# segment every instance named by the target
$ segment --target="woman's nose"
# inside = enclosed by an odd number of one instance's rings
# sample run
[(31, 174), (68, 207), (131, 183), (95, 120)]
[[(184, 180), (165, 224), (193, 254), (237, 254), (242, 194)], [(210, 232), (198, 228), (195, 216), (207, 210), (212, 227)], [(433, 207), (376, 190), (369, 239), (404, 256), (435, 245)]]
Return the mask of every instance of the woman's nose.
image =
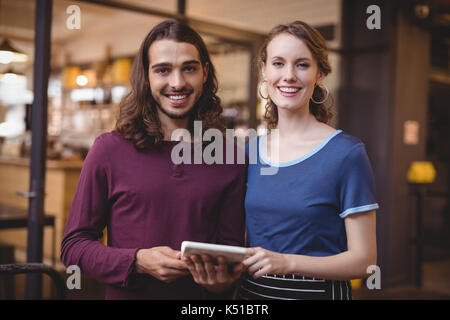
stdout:
[(296, 81), (297, 79), (297, 77), (294, 69), (292, 68), (294, 67), (287, 66), (285, 69), (284, 75), (283, 76), (285, 81), (290, 82)]

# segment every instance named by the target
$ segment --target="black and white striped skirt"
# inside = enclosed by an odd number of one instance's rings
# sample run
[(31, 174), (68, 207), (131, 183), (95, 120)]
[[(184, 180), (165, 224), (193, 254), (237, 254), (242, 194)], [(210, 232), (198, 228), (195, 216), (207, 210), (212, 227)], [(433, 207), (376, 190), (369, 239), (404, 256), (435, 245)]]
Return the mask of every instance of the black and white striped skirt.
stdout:
[(262, 300), (266, 299), (289, 300), (352, 300), (352, 293), (351, 286), (349, 281), (345, 281), (327, 280), (310, 278), (294, 275), (267, 275), (254, 279), (246, 273), (242, 278), (241, 285), (238, 291), (237, 299), (250, 300)]

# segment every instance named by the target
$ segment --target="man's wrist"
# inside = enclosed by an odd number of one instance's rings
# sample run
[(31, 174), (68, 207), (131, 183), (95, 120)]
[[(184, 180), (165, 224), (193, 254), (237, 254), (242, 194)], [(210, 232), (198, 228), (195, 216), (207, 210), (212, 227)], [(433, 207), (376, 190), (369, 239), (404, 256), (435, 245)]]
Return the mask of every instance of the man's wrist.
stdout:
[(136, 273), (146, 273), (141, 265), (142, 259), (143, 249), (139, 249), (136, 253), (134, 265), (135, 265), (135, 269)]

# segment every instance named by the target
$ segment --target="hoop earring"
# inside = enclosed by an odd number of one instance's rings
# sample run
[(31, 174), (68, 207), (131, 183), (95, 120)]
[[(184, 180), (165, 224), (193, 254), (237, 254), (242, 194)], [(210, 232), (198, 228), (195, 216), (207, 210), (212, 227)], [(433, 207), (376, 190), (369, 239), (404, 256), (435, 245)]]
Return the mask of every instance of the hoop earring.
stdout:
[(312, 96), (311, 99), (315, 104), (321, 104), (323, 103), (328, 99), (329, 95), (329, 88), (328, 90), (327, 86), (323, 85), (317, 85), (321, 88), (324, 88), (326, 90), (326, 94), (324, 99), (322, 101), (318, 101), (320, 102), (314, 100)]
[(261, 93), (261, 87), (265, 81), (266, 83), (267, 81), (268, 80), (263, 80), (263, 81), (259, 83), (258, 88), (258, 92), (261, 98), (267, 100), (268, 98), (268, 94), (265, 98)]

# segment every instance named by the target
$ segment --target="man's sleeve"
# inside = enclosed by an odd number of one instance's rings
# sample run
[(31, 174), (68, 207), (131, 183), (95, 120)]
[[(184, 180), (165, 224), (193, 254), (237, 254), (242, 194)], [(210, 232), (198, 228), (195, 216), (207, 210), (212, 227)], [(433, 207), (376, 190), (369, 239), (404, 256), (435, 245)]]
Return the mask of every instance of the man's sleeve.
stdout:
[(109, 210), (108, 195), (108, 181), (106, 168), (107, 162), (103, 145), (104, 139), (101, 135), (95, 142), (85, 160), (72, 204), (61, 247), (61, 260), (65, 266), (74, 265), (79, 266), (82, 272), (87, 275), (108, 284), (128, 287), (130, 276), (134, 270), (134, 262), (138, 248), (114, 248), (103, 245), (99, 240), (105, 227)]
[(227, 191), (224, 195), (222, 201), (219, 214), (217, 242), (221, 244), (240, 246), (244, 246), (245, 220), (245, 213), (244, 204), (246, 187), (247, 173), (247, 164), (238, 164), (238, 172), (232, 184), (228, 187)]

